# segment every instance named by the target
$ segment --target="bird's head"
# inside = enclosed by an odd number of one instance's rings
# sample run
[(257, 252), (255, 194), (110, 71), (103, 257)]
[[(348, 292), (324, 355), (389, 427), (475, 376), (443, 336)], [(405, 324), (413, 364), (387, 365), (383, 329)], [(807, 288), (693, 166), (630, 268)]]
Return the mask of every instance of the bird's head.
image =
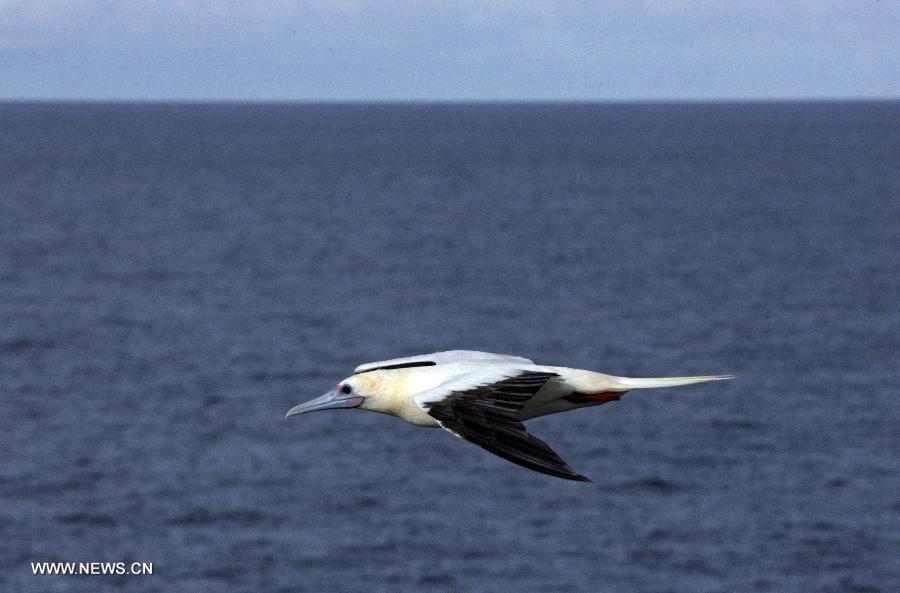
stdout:
[(337, 384), (335, 388), (321, 396), (291, 408), (287, 413), (287, 417), (309, 412), (332, 409), (353, 408), (359, 407), (368, 410), (391, 413), (391, 407), (392, 401), (391, 392), (396, 389), (396, 382), (379, 371), (374, 371), (350, 376)]
[(354, 381), (354, 377), (350, 377), (336, 384), (334, 389), (316, 398), (293, 407), (286, 413), (287, 417), (309, 412), (332, 409), (352, 408), (359, 407), (365, 401), (366, 395), (360, 390), (363, 388), (360, 381)]

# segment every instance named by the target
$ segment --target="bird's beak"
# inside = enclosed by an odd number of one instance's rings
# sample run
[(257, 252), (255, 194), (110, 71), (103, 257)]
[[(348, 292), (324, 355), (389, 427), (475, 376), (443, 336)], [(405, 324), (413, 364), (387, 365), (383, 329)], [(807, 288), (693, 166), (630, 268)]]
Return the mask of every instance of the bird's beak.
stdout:
[(363, 402), (364, 398), (358, 395), (341, 393), (337, 390), (333, 390), (319, 397), (291, 408), (285, 416), (288, 417), (304, 413), (322, 410), (344, 408), (350, 408), (357, 407)]

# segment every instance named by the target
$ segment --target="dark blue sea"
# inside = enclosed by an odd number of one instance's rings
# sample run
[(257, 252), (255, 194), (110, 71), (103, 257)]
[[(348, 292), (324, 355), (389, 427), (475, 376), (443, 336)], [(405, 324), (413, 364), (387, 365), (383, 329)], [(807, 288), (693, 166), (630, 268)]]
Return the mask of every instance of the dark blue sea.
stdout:
[[(0, 103), (0, 591), (17, 593), (492, 592), (660, 592), (895, 593), (900, 590), (900, 444), (898, 361), (900, 341), (900, 101), (879, 103), (354, 105)], [(362, 362), (460, 347), (515, 354), (543, 362), (636, 376), (735, 373), (735, 381), (631, 394), (618, 403), (530, 421), (529, 427), (594, 483), (565, 482), (515, 466), (441, 430), (418, 429), (395, 418), (353, 410), (283, 418), (288, 408), (330, 389)], [(33, 576), (31, 562), (152, 562), (151, 576)]]

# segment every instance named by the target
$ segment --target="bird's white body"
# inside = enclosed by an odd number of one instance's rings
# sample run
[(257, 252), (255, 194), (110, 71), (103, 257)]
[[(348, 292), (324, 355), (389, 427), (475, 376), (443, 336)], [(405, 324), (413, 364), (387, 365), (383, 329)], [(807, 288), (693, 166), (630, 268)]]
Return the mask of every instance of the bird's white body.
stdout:
[[(422, 401), (439, 398), (452, 391), (489, 384), (527, 372), (553, 373), (559, 376), (548, 382), (525, 403), (518, 416), (522, 421), (537, 417), (607, 403), (609, 399), (573, 403), (565, 398), (574, 394), (622, 393), (637, 388), (674, 386), (712, 380), (724, 379), (729, 376), (715, 376), (651, 379), (637, 379), (613, 376), (587, 370), (556, 366), (538, 365), (525, 358), (469, 351), (450, 351), (426, 355), (382, 361), (359, 366), (352, 380), (360, 385), (360, 392), (368, 394), (361, 407), (368, 410), (394, 415), (418, 426), (427, 427), (440, 427), (439, 423), (424, 410)], [(436, 365), (386, 369), (382, 367), (414, 363), (421, 360), (435, 361)]]
[(288, 415), (323, 409), (355, 407), (396, 416), (414, 425), (424, 427), (441, 427), (504, 458), (534, 470), (567, 479), (588, 480), (573, 470), (545, 443), (527, 432), (521, 422), (537, 417), (615, 401), (628, 391), (635, 389), (675, 386), (731, 378), (724, 375), (665, 378), (630, 378), (565, 367), (540, 365), (522, 357), (458, 350), (370, 363), (357, 367), (354, 374), (338, 384), (334, 391), (292, 409)]
[(355, 376), (354, 382), (359, 384), (360, 392), (369, 394), (360, 408), (393, 415), (416, 425), (424, 427), (440, 427), (439, 423), (425, 411), (420, 402), (429, 396), (419, 397), (421, 393), (439, 396), (435, 392), (450, 383), (473, 386), (493, 383), (526, 371), (556, 373), (560, 378), (548, 382), (527, 402), (519, 414), (520, 421), (595, 404), (576, 404), (563, 399), (574, 392), (607, 392), (616, 385), (614, 377), (594, 372), (570, 368), (518, 363), (501, 364), (481, 362), (463, 362), (421, 367), (375, 370)]

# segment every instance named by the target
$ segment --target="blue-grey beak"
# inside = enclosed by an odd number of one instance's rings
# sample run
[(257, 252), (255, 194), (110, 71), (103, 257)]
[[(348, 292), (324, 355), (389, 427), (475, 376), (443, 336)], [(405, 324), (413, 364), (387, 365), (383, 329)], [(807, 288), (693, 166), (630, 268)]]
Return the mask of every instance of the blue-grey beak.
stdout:
[(363, 401), (363, 397), (353, 394), (345, 394), (336, 389), (319, 397), (291, 408), (285, 416), (288, 417), (304, 413), (322, 410), (344, 408), (351, 408), (359, 406)]

